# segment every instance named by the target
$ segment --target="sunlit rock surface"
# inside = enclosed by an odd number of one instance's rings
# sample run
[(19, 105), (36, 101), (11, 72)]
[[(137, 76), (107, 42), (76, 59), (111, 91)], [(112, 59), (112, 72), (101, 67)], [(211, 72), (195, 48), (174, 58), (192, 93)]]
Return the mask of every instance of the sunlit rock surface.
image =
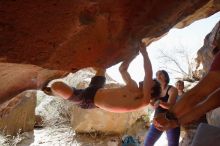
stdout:
[(135, 123), (138, 118), (145, 114), (144, 111), (140, 111), (136, 112), (119, 114), (120, 113), (112, 113), (104, 111), (100, 109), (87, 110), (83, 110), (78, 108), (74, 108), (73, 112), (73, 116), (71, 120), (71, 124), (73, 128), (76, 132), (94, 132), (98, 131), (109, 134), (115, 133), (113, 134), (121, 134), (127, 131), (130, 126)]
[(218, 22), (213, 29), (208, 35), (207, 34), (204, 41), (204, 45), (198, 50), (197, 55), (197, 59), (196, 59), (198, 63), (198, 65), (202, 64), (203, 66), (203, 68), (204, 72), (208, 72), (208, 71), (213, 60), (213, 55), (212, 53), (214, 48), (216, 47), (220, 40), (220, 22)]
[[(202, 64), (204, 68), (205, 73), (206, 72), (208, 71), (213, 60), (213, 56), (212, 54), (213, 50), (217, 45), (219, 49), (220, 47), (220, 22), (218, 22), (210, 33), (206, 36), (203, 47), (198, 51), (198, 59), (197, 57), (198, 62)], [(208, 123), (215, 126), (219, 126), (220, 128), (220, 108), (217, 108), (207, 113), (207, 117)]]
[(26, 92), (21, 94), (20, 94), (11, 100), (7, 102), (0, 106), (0, 116), (1, 114), (0, 121), (0, 129), (3, 134), (16, 135), (19, 133), (30, 131), (34, 130), (35, 118), (36, 96), (36, 92)]

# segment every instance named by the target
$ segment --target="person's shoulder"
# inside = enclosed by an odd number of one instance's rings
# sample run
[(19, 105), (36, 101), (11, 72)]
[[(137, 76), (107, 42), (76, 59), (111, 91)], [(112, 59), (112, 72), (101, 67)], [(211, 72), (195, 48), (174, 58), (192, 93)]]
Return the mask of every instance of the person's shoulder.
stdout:
[(129, 90), (134, 91), (139, 90), (139, 88), (136, 82), (135, 81), (131, 81), (133, 82), (129, 82), (131, 83), (126, 85), (122, 88), (125, 88)]
[(168, 85), (168, 89), (171, 90), (172, 89), (176, 89), (174, 86), (170, 85)]
[(168, 85), (170, 89), (173, 88), (177, 89), (176, 88), (176, 87), (172, 85)]
[(178, 92), (176, 88), (177, 87), (175, 87), (171, 85), (169, 85), (169, 92)]

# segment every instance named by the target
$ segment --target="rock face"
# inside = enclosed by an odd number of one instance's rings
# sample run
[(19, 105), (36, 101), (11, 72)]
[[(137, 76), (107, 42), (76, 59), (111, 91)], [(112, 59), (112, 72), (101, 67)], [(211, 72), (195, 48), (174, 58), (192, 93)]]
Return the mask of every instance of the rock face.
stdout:
[[(204, 68), (205, 73), (206, 72), (208, 71), (213, 60), (213, 56), (212, 54), (213, 50), (216, 46), (220, 47), (220, 20), (215, 26), (211, 32), (205, 37), (204, 45), (198, 52), (198, 57), (197, 60), (199, 61), (197, 62), (202, 64)], [(216, 126), (220, 126), (220, 108), (217, 108), (207, 113), (207, 119), (209, 124)]]
[[(157, 39), (158, 39), (176, 25), (178, 27), (183, 27), (195, 20), (206, 17), (220, 10), (220, 4), (219, 0), (193, 0), (176, 1), (171, 0), (167, 1), (151, 0), (141, 0), (137, 1), (131, 0), (116, 1), (110, 0), (85, 0), (81, 1), (77, 0), (62, 1), (54, 0), (47, 1), (37, 0), (33, 1), (23, 0), (6, 0), (0, 2), (0, 63), (14, 63), (27, 65), (28, 64), (33, 64), (44, 68), (62, 70), (74, 72), (82, 68), (91, 66), (102, 67), (109, 67), (125, 59), (129, 56), (137, 54), (138, 50), (138, 42), (144, 38), (145, 43), (148, 44)], [(14, 97), (18, 91), (18, 93), (28, 89), (33, 88), (31, 82), (34, 75), (27, 79), (27, 84), (15, 84), (23, 80), (21, 76), (17, 76), (14, 82), (10, 82), (10, 74), (15, 74), (13, 70), (9, 70), (4, 68), (0, 68), (0, 81), (8, 84), (6, 90), (0, 90), (4, 94), (9, 94), (12, 90), (17, 88), (17, 90), (12, 92)], [(30, 67), (19, 66), (18, 75), (23, 74), (22, 69)], [(0, 92), (0, 98), (9, 98), (9, 95), (3, 97)], [(1, 84), (0, 89), (6, 86)], [(45, 83), (49, 79), (44, 79)]]
[(9, 63), (0, 63), (0, 82), (1, 80), (0, 89), (0, 104), (12, 98), (18, 94), (26, 90), (35, 89), (40, 89), (51, 80), (57, 78), (59, 78), (66, 75), (67, 72), (63, 71), (53, 70), (44, 69), (40, 67), (33, 65), (28, 65)]
[(27, 92), (20, 94), (11, 100), (1, 105), (0, 110), (0, 116), (1, 114), (0, 123), (0, 128), (3, 133), (11, 135), (15, 135), (21, 132), (24, 132), (33, 130), (35, 122), (35, 117), (36, 97), (36, 93), (34, 92)]
[(71, 113), (72, 111), (73, 105), (71, 102), (64, 100), (63, 99), (59, 97), (49, 96), (45, 95), (44, 93), (39, 91), (37, 95), (37, 99), (38, 103), (35, 110), (36, 114), (41, 120), (41, 124), (39, 125), (44, 127), (49, 126), (54, 126), (59, 125), (62, 123), (69, 122), (71, 117)]
[(40, 0), (32, 1), (23, 0), (19, 1), (9, 0), (0, 2), (0, 15), (1, 19), (0, 24), (0, 62), (8, 62), (30, 64), (34, 64), (43, 67), (70, 71), (91, 66), (108, 67), (113, 65), (124, 59), (128, 56), (137, 53), (137, 44), (143, 37), (148, 45), (154, 39), (161, 36), (178, 23), (184, 26), (199, 18), (203, 18), (219, 10), (219, 0), (193, 0), (176, 1), (141, 0), (137, 1), (131, 0), (124, 1), (100, 0), (87, 0), (81, 1), (77, 0), (65, 1), (58, 1), (58, 0), (44, 1)]
[(213, 55), (212, 53), (214, 48), (216, 47), (220, 40), (220, 22), (218, 22), (210, 33), (205, 37), (204, 44), (199, 50), (197, 53), (197, 57), (196, 59), (199, 67), (200, 63), (201, 64), (203, 65), (203, 69), (205, 73), (208, 72), (208, 71), (213, 60)]
[(128, 113), (118, 114), (120, 113), (112, 113), (104, 111), (100, 109), (86, 110), (80, 109), (77, 107), (75, 107), (72, 114), (71, 124), (73, 128), (76, 132), (82, 133), (87, 132), (85, 133), (94, 132), (101, 132), (109, 134), (122, 134), (126, 132), (136, 121), (139, 118), (146, 113), (143, 111)]

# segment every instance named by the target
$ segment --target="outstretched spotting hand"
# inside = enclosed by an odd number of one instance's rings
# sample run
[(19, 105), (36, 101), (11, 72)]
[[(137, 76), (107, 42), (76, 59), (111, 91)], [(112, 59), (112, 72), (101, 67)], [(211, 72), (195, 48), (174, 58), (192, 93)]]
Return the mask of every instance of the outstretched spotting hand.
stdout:
[(160, 113), (162, 114), (158, 114), (158, 116), (154, 118), (153, 122), (155, 126), (158, 130), (162, 131), (169, 130), (167, 129), (178, 127), (179, 125), (176, 120), (171, 120), (167, 119), (165, 115), (167, 113)]

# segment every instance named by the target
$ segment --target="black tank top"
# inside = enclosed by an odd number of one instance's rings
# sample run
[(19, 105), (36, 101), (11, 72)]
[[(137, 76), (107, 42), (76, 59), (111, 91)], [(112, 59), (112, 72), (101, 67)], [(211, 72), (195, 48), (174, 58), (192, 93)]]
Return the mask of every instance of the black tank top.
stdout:
[[(158, 106), (155, 110), (155, 112), (154, 117), (158, 115), (159, 113), (163, 113), (169, 110), (167, 109), (165, 109), (160, 106)], [(167, 102), (169, 98), (168, 92), (169, 90), (172, 86), (169, 85), (166, 93), (165, 96), (159, 98), (157, 98), (163, 102)]]

